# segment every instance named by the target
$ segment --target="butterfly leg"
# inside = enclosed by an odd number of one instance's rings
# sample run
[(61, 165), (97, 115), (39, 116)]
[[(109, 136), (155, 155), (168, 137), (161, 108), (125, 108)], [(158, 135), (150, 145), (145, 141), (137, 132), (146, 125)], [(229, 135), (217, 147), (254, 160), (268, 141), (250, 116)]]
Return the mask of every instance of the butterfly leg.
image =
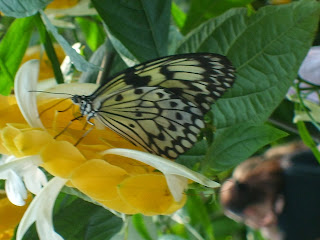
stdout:
[(56, 139), (62, 134), (66, 131), (73, 122), (82, 118), (84, 116), (79, 116), (75, 118), (70, 121), (67, 125), (59, 134), (54, 137), (54, 139)]
[(92, 126), (78, 139), (79, 140), (75, 143), (75, 147), (76, 146), (81, 142), (83, 138), (87, 136), (93, 129), (95, 125), (94, 123), (90, 122), (90, 118), (89, 120), (88, 118), (87, 123), (88, 124)]

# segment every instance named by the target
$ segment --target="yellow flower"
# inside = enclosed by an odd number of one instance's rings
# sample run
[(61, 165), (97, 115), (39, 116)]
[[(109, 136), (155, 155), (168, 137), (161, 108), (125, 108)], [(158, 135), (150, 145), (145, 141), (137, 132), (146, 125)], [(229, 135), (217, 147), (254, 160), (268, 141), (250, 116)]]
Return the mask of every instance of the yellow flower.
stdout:
[(22, 207), (18, 207), (18, 206), (12, 204), (6, 196), (2, 193), (0, 193), (0, 240), (8, 240), (12, 239), (16, 226), (18, 225), (31, 200), (31, 196), (29, 195), (27, 202), (28, 204)]

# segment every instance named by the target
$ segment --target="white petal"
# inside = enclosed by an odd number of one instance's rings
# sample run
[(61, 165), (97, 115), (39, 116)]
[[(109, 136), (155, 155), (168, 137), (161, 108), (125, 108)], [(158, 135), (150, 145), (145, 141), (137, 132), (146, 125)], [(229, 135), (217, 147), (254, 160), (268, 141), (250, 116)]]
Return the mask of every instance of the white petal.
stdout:
[(93, 93), (99, 86), (100, 85), (89, 83), (72, 83), (68, 84), (59, 84), (45, 91), (50, 93), (42, 93), (38, 95), (38, 100), (56, 98), (69, 98), (73, 95), (77, 94), (78, 95), (89, 95)]
[(10, 170), (8, 172), (8, 177), (5, 184), (5, 190), (8, 198), (14, 205), (21, 206), (25, 205), (25, 200), (27, 197), (27, 191), (24, 185), (22, 180), (14, 171)]
[(21, 173), (31, 165), (39, 166), (42, 162), (41, 158), (37, 155), (33, 155), (35, 156), (30, 156), (22, 158), (17, 159), (15, 158), (11, 161), (0, 165), (0, 174), (8, 170), (13, 170), (16, 172)]
[(165, 175), (168, 186), (169, 189), (176, 202), (180, 202), (183, 196), (184, 191), (187, 189), (188, 185), (188, 180), (187, 178), (176, 175), (171, 175), (167, 174)]
[(39, 193), (33, 200), (24, 215), (20, 222), (17, 232), (16, 239), (21, 240), (26, 232), (35, 221), (39, 237), (42, 240), (64, 240), (61, 236), (54, 231), (52, 220), (52, 213), (54, 204), (57, 197), (61, 189), (68, 180), (57, 177), (55, 177), (48, 182), (48, 183)]
[(22, 65), (19, 69), (16, 75), (15, 82), (15, 88), (14, 88), (17, 101), (21, 112), (27, 122), (31, 127), (40, 128), (44, 128), (44, 127), (39, 117), (38, 111), (37, 109), (36, 92), (29, 92), (37, 90), (37, 85), (39, 70), (39, 60), (30, 60)]
[(23, 177), (26, 188), (32, 193), (34, 194), (38, 194), (42, 188), (47, 182), (47, 179), (45, 174), (36, 166), (32, 166), (24, 173)]
[(306, 80), (307, 80), (313, 83), (318, 84), (320, 83), (320, 47), (318, 46), (314, 46), (316, 47), (311, 47), (306, 57), (300, 67), (299, 71), (299, 75)]
[(110, 149), (103, 152), (103, 154), (113, 154), (122, 156), (134, 159), (147, 164), (157, 169), (166, 175), (176, 175), (184, 177), (192, 180), (208, 187), (214, 188), (220, 186), (220, 184), (209, 179), (203, 175), (194, 171), (193, 171), (186, 167), (180, 164), (174, 162), (152, 154), (135, 150), (128, 149), (114, 148), (115, 149)]

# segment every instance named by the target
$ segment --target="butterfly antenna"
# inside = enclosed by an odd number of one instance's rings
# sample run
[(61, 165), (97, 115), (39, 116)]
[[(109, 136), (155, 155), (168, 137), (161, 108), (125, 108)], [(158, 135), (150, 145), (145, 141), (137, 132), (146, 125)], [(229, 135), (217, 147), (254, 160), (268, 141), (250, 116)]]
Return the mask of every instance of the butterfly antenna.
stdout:
[[(55, 107), (66, 100), (68, 100), (68, 98), (66, 99), (64, 99), (56, 103), (40, 112), (39, 117), (44, 113), (49, 110)], [(68, 110), (72, 105), (72, 104), (66, 109), (58, 112), (63, 112)]]
[(27, 92), (33, 92), (42, 93), (53, 94), (60, 95), (64, 95), (75, 96), (73, 94), (67, 93), (60, 93), (52, 92), (37, 90), (30, 90)]
[(57, 111), (59, 112), (59, 113), (68, 111), (70, 109), (73, 107), (73, 104), (70, 104), (66, 109)]

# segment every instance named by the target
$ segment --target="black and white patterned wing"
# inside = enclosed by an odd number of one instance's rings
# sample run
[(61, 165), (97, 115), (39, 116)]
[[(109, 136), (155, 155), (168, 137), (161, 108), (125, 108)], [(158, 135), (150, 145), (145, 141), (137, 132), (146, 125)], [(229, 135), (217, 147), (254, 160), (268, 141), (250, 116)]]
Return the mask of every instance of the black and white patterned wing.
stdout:
[(187, 150), (197, 141), (197, 136), (204, 125), (202, 112), (191, 102), (178, 96), (165, 88), (157, 87), (139, 87), (124, 90), (108, 97), (101, 105), (97, 112), (97, 118), (105, 125), (136, 145), (140, 145), (148, 151), (158, 155), (173, 159)]
[(158, 86), (167, 89), (178, 96), (182, 97), (193, 103), (204, 113), (208, 111), (216, 99), (220, 98), (227, 89), (231, 87), (234, 82), (235, 77), (234, 72), (234, 68), (228, 59), (224, 56), (218, 54), (208, 53), (190, 53), (170, 56), (161, 58), (143, 63), (134, 67), (127, 69), (109, 80), (109, 82), (101, 87), (91, 95), (91, 99), (96, 99), (101, 102), (105, 101), (106, 97), (114, 92), (128, 88), (134, 88), (146, 86)]

